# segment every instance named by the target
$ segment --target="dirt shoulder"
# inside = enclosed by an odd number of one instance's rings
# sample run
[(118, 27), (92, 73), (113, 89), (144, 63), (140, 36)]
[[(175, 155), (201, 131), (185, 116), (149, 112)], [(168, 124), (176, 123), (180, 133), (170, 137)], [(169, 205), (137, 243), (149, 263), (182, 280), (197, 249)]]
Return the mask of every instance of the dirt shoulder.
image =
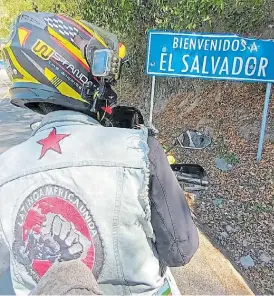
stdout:
[(211, 244), (205, 235), (200, 232), (199, 234), (200, 246), (197, 252), (189, 264), (182, 268), (172, 268), (172, 272), (175, 277), (180, 290), (183, 295), (254, 295), (253, 293), (241, 276), (234, 268), (229, 261), (220, 251)]
[[(273, 119), (274, 101), (272, 97), (267, 135), (262, 162), (255, 163), (260, 126), (261, 114), (263, 106), (265, 87), (260, 85), (238, 84), (224, 83), (204, 91), (197, 96), (194, 92), (185, 92), (171, 99), (164, 110), (155, 116), (155, 123), (160, 132), (160, 138), (167, 144), (171, 144), (171, 139), (180, 133), (182, 129), (191, 128), (198, 128), (210, 134), (213, 138), (213, 143), (211, 147), (203, 151), (190, 151), (178, 149), (174, 150), (178, 162), (191, 163), (197, 163), (203, 166), (209, 174), (211, 185), (209, 189), (197, 198), (192, 198), (191, 205), (201, 227), (206, 226), (208, 234), (217, 245), (224, 249), (244, 276), (250, 281), (261, 294), (274, 294), (274, 189), (273, 185), (274, 179), (273, 163), (274, 165), (274, 123)], [(232, 169), (226, 173), (216, 168), (216, 158), (222, 158), (232, 165)]]

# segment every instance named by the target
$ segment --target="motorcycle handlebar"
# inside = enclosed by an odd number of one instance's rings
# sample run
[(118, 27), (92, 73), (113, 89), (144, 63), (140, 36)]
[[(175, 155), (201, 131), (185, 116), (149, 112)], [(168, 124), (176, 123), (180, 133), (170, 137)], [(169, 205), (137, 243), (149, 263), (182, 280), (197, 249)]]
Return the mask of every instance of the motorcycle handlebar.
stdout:
[(203, 180), (189, 177), (189, 175), (179, 174), (181, 175), (176, 175), (178, 181), (181, 182), (182, 182), (190, 184), (203, 186), (205, 187), (209, 185), (209, 182), (207, 180)]

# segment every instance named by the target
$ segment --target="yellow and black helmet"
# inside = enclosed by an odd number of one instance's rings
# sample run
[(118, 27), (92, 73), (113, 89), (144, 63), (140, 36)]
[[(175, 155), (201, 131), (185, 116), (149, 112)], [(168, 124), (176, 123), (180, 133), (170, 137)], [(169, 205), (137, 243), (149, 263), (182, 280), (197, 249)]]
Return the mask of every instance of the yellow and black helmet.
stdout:
[(95, 92), (99, 86), (98, 79), (92, 75), (89, 60), (86, 56), (84, 49), (90, 40), (94, 40), (103, 48), (109, 48), (116, 51), (121, 60), (126, 57), (126, 53), (125, 46), (117, 41), (117, 37), (115, 35), (84, 21), (79, 21), (64, 15), (47, 13), (23, 12), (18, 16), (13, 24), (10, 36), (2, 48), (3, 56), (7, 72), (12, 82), (10, 90), (11, 103), (17, 106), (28, 108), (40, 113), (44, 112), (38, 108), (39, 103), (47, 103), (56, 105), (82, 112), (89, 113), (92, 102), (84, 97), (83, 92), (87, 85), (89, 92)]

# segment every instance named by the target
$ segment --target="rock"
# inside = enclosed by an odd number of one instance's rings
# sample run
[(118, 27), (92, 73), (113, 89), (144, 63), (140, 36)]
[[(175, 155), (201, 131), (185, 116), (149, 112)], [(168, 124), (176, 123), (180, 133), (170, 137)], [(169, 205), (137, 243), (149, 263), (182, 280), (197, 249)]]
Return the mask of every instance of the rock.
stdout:
[(269, 258), (265, 253), (262, 253), (259, 258), (262, 262), (267, 263), (269, 263), (271, 260), (270, 256)]
[(216, 161), (216, 167), (220, 170), (226, 172), (232, 169), (233, 166), (225, 161), (223, 158), (216, 158), (215, 163)]
[(226, 229), (228, 233), (232, 232), (234, 230), (230, 225), (226, 225)]
[(240, 262), (242, 266), (246, 269), (250, 267), (254, 267), (255, 265), (254, 261), (251, 257), (250, 255), (246, 255), (248, 256), (244, 256), (240, 258)]
[(247, 247), (248, 245), (248, 244), (247, 240), (244, 239), (242, 244), (243, 244), (244, 247)]
[(221, 198), (216, 198), (214, 202), (215, 206), (219, 207), (220, 206), (222, 205), (223, 201), (223, 199)]
[(221, 206), (223, 202), (223, 199), (216, 199), (214, 202), (215, 205), (217, 206)]

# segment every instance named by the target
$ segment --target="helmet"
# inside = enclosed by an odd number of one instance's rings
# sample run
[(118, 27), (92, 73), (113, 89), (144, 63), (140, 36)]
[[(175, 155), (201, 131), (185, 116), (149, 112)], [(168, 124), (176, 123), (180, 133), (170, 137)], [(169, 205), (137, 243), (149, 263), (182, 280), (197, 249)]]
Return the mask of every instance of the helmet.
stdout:
[[(94, 106), (92, 99), (94, 95), (98, 90), (100, 79), (93, 76), (91, 72), (91, 60), (88, 55), (90, 48), (108, 48), (117, 53), (117, 57), (121, 60), (126, 58), (126, 53), (125, 46), (119, 43), (115, 35), (84, 21), (78, 21), (64, 15), (48, 13), (23, 12), (16, 19), (13, 24), (10, 36), (2, 50), (7, 72), (12, 82), (10, 90), (11, 103), (17, 106), (22, 107), (29, 108), (39, 113), (43, 114), (47, 113), (40, 107), (41, 103), (59, 106), (59, 109), (63, 108), (78, 111), (89, 114)], [(115, 101), (117, 97), (115, 92), (111, 88), (109, 84), (104, 94), (105, 102), (100, 104), (101, 107), (107, 105), (109, 100)]]

